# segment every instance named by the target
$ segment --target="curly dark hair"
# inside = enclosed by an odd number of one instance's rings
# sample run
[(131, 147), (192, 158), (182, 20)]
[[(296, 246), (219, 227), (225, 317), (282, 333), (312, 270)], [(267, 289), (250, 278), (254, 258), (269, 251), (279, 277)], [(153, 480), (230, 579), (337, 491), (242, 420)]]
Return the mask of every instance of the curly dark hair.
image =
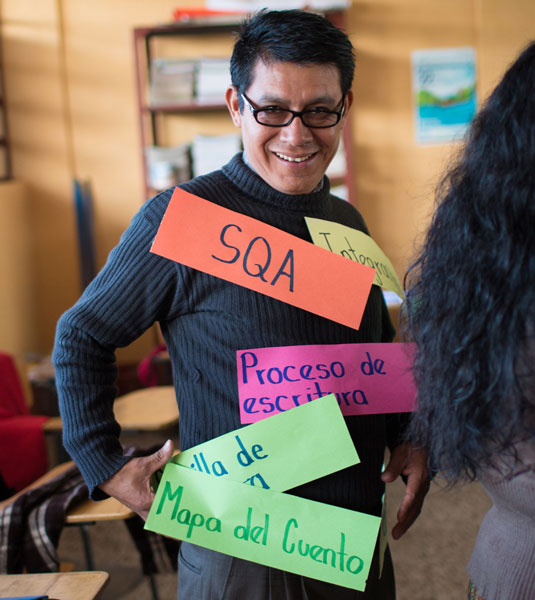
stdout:
[(417, 347), (414, 370), (418, 391), (418, 408), (413, 416), (408, 435), (428, 450), (432, 468), (440, 470), (449, 483), (477, 478), (482, 469), (497, 465), (497, 456), (516, 455), (515, 446), (521, 440), (535, 438), (535, 380), (533, 376), (535, 336), (535, 43), (530, 43), (511, 66), (472, 122), (461, 154), (437, 187), (437, 207), (421, 252), (406, 274), (408, 330)]

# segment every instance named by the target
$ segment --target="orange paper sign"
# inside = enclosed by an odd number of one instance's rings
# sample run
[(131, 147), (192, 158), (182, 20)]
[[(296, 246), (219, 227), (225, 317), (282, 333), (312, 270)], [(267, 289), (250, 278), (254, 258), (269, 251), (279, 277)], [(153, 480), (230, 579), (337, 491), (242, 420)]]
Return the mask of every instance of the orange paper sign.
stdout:
[(151, 249), (156, 254), (309, 311), (358, 330), (375, 274), (374, 269), (330, 252), (267, 224), (200, 198), (176, 187)]

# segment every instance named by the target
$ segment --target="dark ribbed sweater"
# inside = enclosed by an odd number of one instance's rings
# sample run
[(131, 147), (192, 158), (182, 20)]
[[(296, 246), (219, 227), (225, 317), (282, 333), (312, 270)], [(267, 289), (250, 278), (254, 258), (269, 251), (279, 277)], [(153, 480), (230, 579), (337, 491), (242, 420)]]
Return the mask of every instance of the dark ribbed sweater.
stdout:
[[(160, 323), (172, 363), (180, 416), (180, 446), (185, 449), (240, 427), (235, 351), (251, 348), (311, 344), (332, 344), (391, 341), (394, 333), (380, 289), (373, 285), (359, 331), (354, 330), (280, 301), (153, 254), (149, 250), (172, 193), (169, 189), (146, 202), (111, 253), (106, 264), (75, 305), (62, 316), (58, 324), (53, 358), (64, 430), (64, 445), (78, 465), (95, 499), (105, 496), (96, 486), (114, 474), (128, 459), (123, 456), (118, 438), (119, 428), (113, 416), (115, 368), (114, 349), (132, 342), (156, 321)], [(221, 170), (183, 184), (182, 188), (212, 202), (269, 224), (310, 242), (304, 216), (310, 216), (340, 223), (366, 232), (363, 218), (350, 204), (331, 195), (327, 177), (319, 191), (304, 195), (286, 195), (272, 188), (245, 165), (239, 153)], [(352, 509), (379, 514), (384, 487), (380, 475), (386, 444), (395, 445), (398, 434), (397, 415), (372, 415), (345, 418), (361, 460), (360, 464), (302, 486), (292, 492), (301, 496)]]

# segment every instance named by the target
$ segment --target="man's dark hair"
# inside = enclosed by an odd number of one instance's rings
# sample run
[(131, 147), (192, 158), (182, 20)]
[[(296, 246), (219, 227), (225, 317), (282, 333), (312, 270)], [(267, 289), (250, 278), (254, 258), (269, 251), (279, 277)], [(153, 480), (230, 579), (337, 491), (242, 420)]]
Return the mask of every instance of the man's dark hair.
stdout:
[(353, 47), (347, 35), (326, 18), (318, 14), (297, 10), (273, 11), (262, 10), (248, 18), (243, 24), (234, 46), (230, 67), (232, 84), (241, 92), (246, 92), (252, 81), (254, 68), (258, 59), (267, 62), (293, 62), (303, 64), (323, 64), (334, 65), (339, 71), (342, 92), (345, 96), (351, 88), (355, 66)]

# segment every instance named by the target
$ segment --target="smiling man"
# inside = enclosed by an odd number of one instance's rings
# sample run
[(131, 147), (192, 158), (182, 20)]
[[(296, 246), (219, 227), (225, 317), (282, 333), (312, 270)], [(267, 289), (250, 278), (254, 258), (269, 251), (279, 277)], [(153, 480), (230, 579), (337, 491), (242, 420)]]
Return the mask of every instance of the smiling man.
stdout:
[[(65, 446), (81, 469), (94, 500), (112, 495), (146, 518), (154, 496), (149, 479), (172, 455), (171, 443), (147, 458), (124, 457), (113, 412), (116, 347), (129, 344), (156, 321), (160, 323), (172, 363), (180, 415), (180, 441), (184, 450), (240, 427), (237, 381), (236, 351), (251, 348), (392, 341), (394, 331), (379, 287), (373, 286), (358, 331), (259, 293), (151, 253), (150, 248), (174, 190), (167, 190), (148, 201), (134, 218), (102, 270), (75, 305), (59, 320), (54, 356)], [(245, 22), (235, 45), (231, 63), (232, 85), (225, 95), (234, 124), (241, 129), (244, 150), (219, 170), (179, 186), (211, 202), (273, 226), (310, 242), (305, 216), (333, 221), (366, 232), (364, 219), (352, 205), (332, 195), (325, 172), (336, 151), (352, 101), (353, 47), (345, 34), (320, 15), (294, 11), (262, 11)], [(407, 489), (392, 536), (400, 537), (418, 516), (428, 484), (424, 457), (402, 441), (403, 427), (400, 415), (347, 416), (346, 422), (361, 463), (291, 490), (296, 496), (380, 516), (385, 483), (403, 475), (407, 480)], [(180, 600), (285, 600), (330, 598), (392, 600), (395, 596), (393, 569), (388, 550), (380, 577), (378, 548), (375, 554), (365, 593), (352, 590), (228, 556), (183, 542), (180, 549), (178, 581)], [(386, 446), (392, 451), (388, 467), (381, 475)]]
[(273, 188), (287, 194), (305, 194), (313, 192), (321, 182), (328, 166), (337, 150), (346, 115), (352, 102), (352, 90), (342, 90), (340, 72), (335, 66), (328, 64), (304, 64), (296, 62), (274, 62), (270, 59), (260, 57), (254, 67), (250, 84), (244, 90), (239, 81), (227, 91), (227, 101), (234, 123), (241, 128), (245, 156), (249, 166)]

